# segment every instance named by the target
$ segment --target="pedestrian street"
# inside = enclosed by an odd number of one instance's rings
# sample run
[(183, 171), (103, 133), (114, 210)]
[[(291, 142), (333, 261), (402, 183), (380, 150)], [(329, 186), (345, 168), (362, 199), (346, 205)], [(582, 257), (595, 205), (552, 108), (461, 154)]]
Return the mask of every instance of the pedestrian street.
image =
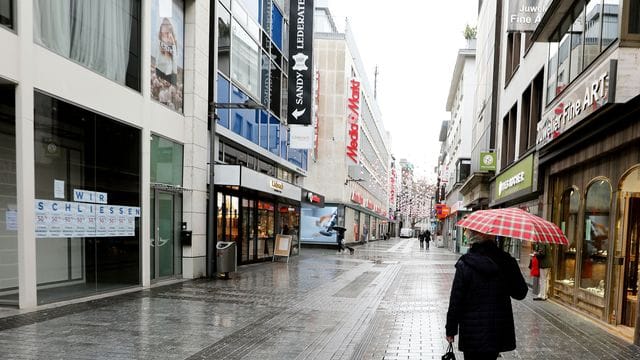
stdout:
[[(0, 309), (0, 359), (338, 359), (440, 359), (445, 350), (444, 325), (455, 262), (459, 256), (432, 243), (429, 250), (420, 248), (418, 239), (395, 239), (356, 246), (355, 255), (339, 254), (333, 249), (303, 247), (300, 256), (291, 258), (288, 264), (283, 261), (241, 266), (230, 280), (189, 280), (89, 301), (70, 303), (19, 314), (17, 310)], [(640, 349), (580, 315), (550, 301), (534, 302), (530, 293), (523, 302), (513, 301), (518, 347), (516, 351), (503, 354), (503, 359), (640, 359)]]

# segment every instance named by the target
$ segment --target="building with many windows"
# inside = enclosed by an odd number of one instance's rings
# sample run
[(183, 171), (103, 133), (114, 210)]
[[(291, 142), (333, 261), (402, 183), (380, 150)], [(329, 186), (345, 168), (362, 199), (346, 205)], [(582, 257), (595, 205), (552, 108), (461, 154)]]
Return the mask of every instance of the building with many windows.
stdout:
[[(317, 115), (317, 147), (309, 162), (309, 176), (305, 181), (305, 186), (311, 189), (322, 189), (326, 201), (324, 213), (316, 213), (317, 223), (322, 224), (324, 218), (337, 217), (337, 224), (346, 228), (345, 240), (349, 242), (381, 239), (389, 228), (389, 187), (391, 156), (388, 134), (384, 129), (381, 115), (350, 29), (348, 23), (344, 32), (338, 32), (328, 8), (316, 6), (314, 45), (318, 104)], [(326, 237), (312, 235), (319, 231), (310, 231), (301, 240), (309, 242), (336, 242)]]
[(533, 35), (532, 40), (549, 47), (543, 84), (546, 91), (541, 118), (537, 125), (536, 147), (539, 154), (538, 170), (544, 177), (544, 214), (563, 229), (569, 240), (569, 246), (557, 246), (550, 288), (554, 299), (604, 322), (616, 326), (634, 340), (636, 344), (640, 343), (637, 319), (638, 309), (638, 225), (640, 221), (640, 148), (637, 143), (640, 138), (640, 71), (640, 8), (635, 0), (598, 0), (582, 1), (556, 0), (550, 2), (549, 7)]
[(467, 248), (463, 242), (463, 235), (455, 225), (468, 211), (464, 205), (463, 196), (460, 192), (460, 187), (470, 175), (471, 161), (471, 126), (473, 122), (473, 110), (476, 75), (475, 70), (476, 59), (475, 54), (475, 39), (468, 39), (467, 48), (458, 51), (446, 104), (446, 109), (452, 117), (448, 120), (446, 139), (443, 145), (445, 152), (441, 154), (442, 160), (441, 170), (439, 177), (444, 188), (445, 197), (440, 201), (450, 209), (448, 216), (443, 219), (443, 240), (453, 251), (465, 253)]
[(291, 235), (293, 239), (292, 253), (296, 255), (299, 249), (300, 208), (303, 197), (303, 177), (307, 175), (308, 150), (289, 147), (289, 128), (287, 124), (289, 49), (289, 18), (285, 0), (215, 0), (216, 7), (211, 19), (215, 33), (210, 51), (209, 98), (215, 111), (213, 150), (210, 155), (213, 159), (214, 203), (209, 208), (209, 227), (214, 229), (207, 243), (209, 258), (208, 274), (215, 273), (213, 262), (215, 244), (220, 241), (236, 242), (239, 265), (272, 258), (277, 234)]
[[(56, 1), (40, 0), (19, 1), (5, 0), (0, 3), (0, 42), (6, 54), (0, 61), (0, 237), (0, 302), (26, 308), (57, 301), (142, 286), (168, 278), (202, 276), (205, 271), (205, 228), (207, 129), (207, 81), (208, 33), (198, 29), (209, 29), (209, 3), (190, 0), (121, 0), (107, 1), (75, 0)], [(181, 242), (182, 228), (192, 231), (192, 242)]]

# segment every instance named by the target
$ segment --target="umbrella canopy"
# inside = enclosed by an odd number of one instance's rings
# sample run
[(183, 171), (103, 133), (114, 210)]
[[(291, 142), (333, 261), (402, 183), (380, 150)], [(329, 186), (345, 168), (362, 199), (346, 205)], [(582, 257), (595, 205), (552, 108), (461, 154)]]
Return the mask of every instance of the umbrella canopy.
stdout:
[(523, 210), (515, 208), (506, 208), (502, 209), (479, 210), (472, 213), (459, 221), (456, 225), (486, 234), (515, 238), (540, 243), (568, 245), (568, 240), (559, 227), (553, 223)]

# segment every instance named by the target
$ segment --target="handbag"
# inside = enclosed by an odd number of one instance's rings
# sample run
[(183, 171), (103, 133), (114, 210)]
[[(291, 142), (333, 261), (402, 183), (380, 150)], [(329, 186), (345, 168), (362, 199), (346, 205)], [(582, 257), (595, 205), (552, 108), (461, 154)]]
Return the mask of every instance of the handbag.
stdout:
[(456, 359), (455, 356), (452, 343), (449, 343), (448, 348), (447, 346), (446, 352), (442, 357), (441, 359), (444, 360), (454, 360)]

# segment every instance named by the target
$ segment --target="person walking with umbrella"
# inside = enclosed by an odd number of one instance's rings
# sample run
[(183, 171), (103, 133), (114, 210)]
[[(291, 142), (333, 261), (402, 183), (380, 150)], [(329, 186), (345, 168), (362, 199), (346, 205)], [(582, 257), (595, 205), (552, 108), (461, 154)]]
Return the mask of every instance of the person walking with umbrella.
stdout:
[(497, 359), (500, 352), (510, 351), (516, 349), (515, 329), (510, 297), (520, 301), (526, 297), (528, 289), (516, 260), (497, 246), (494, 236), (467, 229), (465, 234), (469, 240), (470, 246), (468, 253), (462, 256), (455, 265), (456, 271), (451, 290), (446, 326), (446, 339), (450, 344), (454, 342), (455, 336), (459, 336), (458, 347), (464, 354), (464, 360), (474, 360)]

